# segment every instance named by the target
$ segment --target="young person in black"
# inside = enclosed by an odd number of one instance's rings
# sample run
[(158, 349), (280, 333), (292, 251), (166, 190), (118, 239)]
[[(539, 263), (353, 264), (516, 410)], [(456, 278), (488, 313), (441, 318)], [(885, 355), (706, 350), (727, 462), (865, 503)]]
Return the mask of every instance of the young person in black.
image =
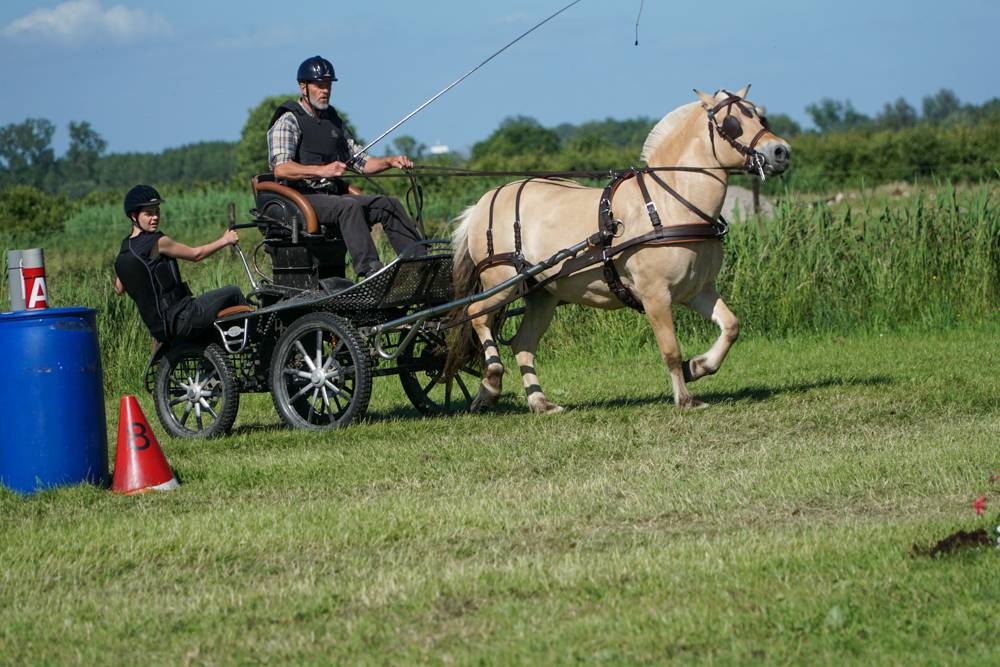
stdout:
[(137, 185), (126, 194), (124, 208), (132, 223), (132, 232), (122, 243), (114, 264), (116, 276), (114, 288), (117, 295), (127, 292), (136, 304), (142, 319), (153, 337), (160, 342), (196, 338), (212, 325), (219, 310), (236, 305), (243, 305), (247, 302), (239, 288), (232, 286), (210, 291), (196, 298), (181, 279), (177, 259), (197, 262), (238, 241), (236, 230), (227, 230), (219, 239), (201, 246), (191, 247), (172, 239), (159, 230), (161, 196), (152, 186)]

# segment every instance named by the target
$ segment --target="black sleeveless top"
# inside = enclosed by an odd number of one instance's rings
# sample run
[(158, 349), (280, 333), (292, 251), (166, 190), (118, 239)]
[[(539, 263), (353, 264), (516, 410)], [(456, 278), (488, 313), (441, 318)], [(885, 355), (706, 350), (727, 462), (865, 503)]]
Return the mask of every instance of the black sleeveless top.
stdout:
[(115, 271), (126, 291), (136, 304), (143, 321), (154, 338), (162, 342), (168, 340), (173, 330), (173, 319), (191, 300), (191, 292), (181, 279), (177, 261), (173, 258), (160, 254), (154, 259), (150, 256), (159, 239), (165, 235), (161, 231), (151, 232), (142, 232), (136, 236), (123, 239), (120, 251), (115, 260)]
[(316, 111), (317, 116), (309, 115), (297, 100), (289, 100), (276, 109), (268, 126), (273, 126), (276, 121), (287, 112), (295, 114), (301, 133), (300, 141), (293, 161), (303, 165), (315, 165), (326, 164), (336, 161), (347, 162), (352, 156), (347, 139), (347, 132), (343, 122), (332, 106), (322, 111)]

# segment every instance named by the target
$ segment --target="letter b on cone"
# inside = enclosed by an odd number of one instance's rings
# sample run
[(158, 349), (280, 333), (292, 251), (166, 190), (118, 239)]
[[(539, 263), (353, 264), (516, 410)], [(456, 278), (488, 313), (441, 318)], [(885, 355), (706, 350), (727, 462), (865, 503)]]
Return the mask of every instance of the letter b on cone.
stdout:
[(121, 400), (112, 492), (128, 495), (148, 491), (164, 491), (173, 489), (179, 486), (177, 481), (135, 397), (131, 395), (124, 395)]

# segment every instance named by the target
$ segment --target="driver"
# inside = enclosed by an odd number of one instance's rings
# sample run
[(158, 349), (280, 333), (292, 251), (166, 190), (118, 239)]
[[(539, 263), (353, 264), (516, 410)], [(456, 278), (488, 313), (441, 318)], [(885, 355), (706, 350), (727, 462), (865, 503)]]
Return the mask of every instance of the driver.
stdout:
[(229, 286), (207, 292), (194, 299), (187, 284), (181, 281), (177, 258), (197, 262), (238, 241), (237, 231), (228, 229), (219, 239), (199, 247), (191, 247), (172, 239), (159, 230), (161, 196), (152, 186), (138, 184), (125, 195), (124, 209), (132, 224), (131, 234), (122, 241), (120, 251), (115, 260), (115, 292), (120, 295), (126, 292), (133, 299), (148, 330), (157, 341), (196, 338), (211, 326), (221, 309), (247, 303), (239, 287)]
[[(381, 172), (392, 167), (404, 169), (414, 166), (406, 155), (375, 157), (362, 154), (352, 161), (352, 156), (362, 148), (350, 135), (344, 123), (330, 103), (332, 82), (337, 80), (331, 63), (318, 55), (301, 62), (297, 75), (301, 98), (284, 102), (272, 115), (267, 137), (270, 166), (276, 177), (301, 192), (312, 205), (320, 223), (338, 223), (356, 273), (361, 279), (383, 268), (371, 235), (371, 226), (380, 223), (397, 255), (422, 237), (398, 199), (381, 195), (349, 194), (346, 183), (338, 178), (349, 168), (368, 174)], [(417, 256), (427, 253), (422, 245), (412, 250)]]

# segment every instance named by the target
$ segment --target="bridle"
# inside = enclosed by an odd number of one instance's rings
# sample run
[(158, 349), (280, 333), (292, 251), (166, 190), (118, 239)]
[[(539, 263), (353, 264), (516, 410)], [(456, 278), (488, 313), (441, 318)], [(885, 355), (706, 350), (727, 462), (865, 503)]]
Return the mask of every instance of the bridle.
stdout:
[[(715, 146), (715, 133), (725, 140), (732, 148), (745, 157), (744, 168), (747, 172), (757, 173), (761, 181), (765, 180), (764, 167), (766, 163), (766, 158), (762, 153), (756, 150), (756, 146), (763, 135), (771, 131), (765, 116), (757, 116), (762, 126), (748, 144), (742, 144), (736, 141), (743, 133), (742, 124), (737, 116), (733, 115), (732, 110), (734, 105), (746, 118), (754, 118), (754, 113), (745, 99), (727, 91), (723, 90), (727, 97), (708, 110), (708, 128), (713, 154), (718, 159)], [(718, 115), (724, 110), (725, 114), (720, 125)]]

